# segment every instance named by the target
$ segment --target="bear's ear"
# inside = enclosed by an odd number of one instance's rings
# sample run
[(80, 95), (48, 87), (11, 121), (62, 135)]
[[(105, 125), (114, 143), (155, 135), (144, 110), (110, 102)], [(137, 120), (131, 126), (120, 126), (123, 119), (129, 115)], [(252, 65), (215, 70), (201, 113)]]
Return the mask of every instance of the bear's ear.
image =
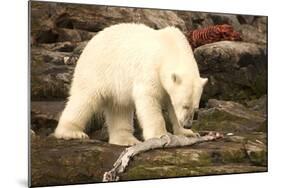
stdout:
[(172, 82), (173, 81), (175, 83), (180, 84), (181, 82), (181, 80), (179, 76), (174, 73), (171, 75)]
[(201, 78), (201, 82), (203, 87), (205, 86), (208, 81), (208, 78)]

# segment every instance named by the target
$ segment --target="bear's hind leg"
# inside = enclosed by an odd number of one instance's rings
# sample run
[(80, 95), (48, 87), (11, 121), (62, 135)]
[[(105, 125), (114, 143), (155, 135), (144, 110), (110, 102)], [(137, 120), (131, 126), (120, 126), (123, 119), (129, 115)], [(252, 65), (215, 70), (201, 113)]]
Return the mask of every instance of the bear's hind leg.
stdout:
[(94, 110), (98, 108), (97, 104), (92, 104), (97, 102), (96, 101), (92, 101), (90, 96), (71, 96), (61, 116), (57, 127), (54, 133), (55, 138), (70, 139), (87, 139), (89, 138), (87, 134), (83, 132), (85, 128), (87, 123), (93, 114)]
[(106, 123), (108, 128), (109, 138), (109, 143), (111, 144), (122, 145), (127, 146), (134, 145), (141, 142), (138, 139), (133, 136), (134, 129), (133, 128), (133, 110), (129, 108), (121, 107), (117, 109), (109, 108), (108, 107), (105, 111)]

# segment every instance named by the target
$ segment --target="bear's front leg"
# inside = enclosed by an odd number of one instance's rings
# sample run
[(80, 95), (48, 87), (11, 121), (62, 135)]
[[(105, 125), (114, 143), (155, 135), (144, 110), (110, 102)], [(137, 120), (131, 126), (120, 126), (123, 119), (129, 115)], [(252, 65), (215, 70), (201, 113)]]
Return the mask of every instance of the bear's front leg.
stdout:
[(138, 139), (134, 137), (133, 132), (134, 132), (133, 125), (133, 108), (121, 107), (120, 105), (119, 107), (115, 109), (112, 107), (105, 110), (106, 123), (108, 128), (109, 138), (109, 143), (112, 144), (127, 146), (135, 145), (136, 144), (141, 142)]
[(139, 123), (143, 130), (143, 138), (146, 140), (152, 138), (159, 138), (162, 136), (167, 134), (167, 132), (164, 119), (162, 113), (161, 105), (160, 105), (158, 100), (154, 97), (153, 96), (139, 95), (135, 100), (136, 112)]
[(176, 135), (183, 135), (189, 137), (200, 137), (200, 134), (198, 133), (193, 132), (191, 129), (186, 129), (180, 126), (177, 119), (174, 109), (170, 101), (169, 101), (167, 106), (168, 110), (169, 117), (171, 122), (173, 126), (173, 133)]

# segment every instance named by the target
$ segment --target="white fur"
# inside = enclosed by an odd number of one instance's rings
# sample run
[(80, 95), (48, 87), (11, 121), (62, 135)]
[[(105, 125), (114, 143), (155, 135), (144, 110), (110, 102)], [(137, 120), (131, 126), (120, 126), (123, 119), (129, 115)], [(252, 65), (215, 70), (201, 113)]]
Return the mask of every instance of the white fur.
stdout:
[(78, 60), (71, 87), (69, 101), (61, 116), (58, 126), (55, 131), (55, 136), (58, 138), (70, 139), (75, 138), (87, 138), (88, 136), (83, 132), (86, 124), (94, 112), (103, 111), (105, 115), (109, 134), (109, 142), (113, 144), (124, 145), (132, 145), (139, 142), (133, 135), (133, 128), (132, 124), (134, 111), (136, 111), (137, 117), (143, 130), (144, 139), (159, 137), (167, 133), (164, 120), (162, 114), (162, 108), (168, 108), (170, 119), (173, 124), (174, 134), (180, 134), (190, 136), (196, 136), (191, 130), (183, 128), (184, 123), (190, 122), (195, 109), (199, 107), (199, 102), (203, 88), (206, 80), (200, 78), (198, 68), (191, 49), (184, 35), (176, 27), (169, 27), (159, 30), (152, 29), (144, 25), (136, 24), (119, 24), (106, 28), (91, 39)]

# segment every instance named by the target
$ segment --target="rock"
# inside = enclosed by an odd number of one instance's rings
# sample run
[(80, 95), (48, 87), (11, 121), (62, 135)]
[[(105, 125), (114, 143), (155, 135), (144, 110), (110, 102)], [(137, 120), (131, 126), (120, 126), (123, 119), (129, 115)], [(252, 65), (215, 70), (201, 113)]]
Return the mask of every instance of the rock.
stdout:
[(197, 29), (207, 27), (215, 24), (211, 18), (209, 13), (197, 12), (191, 12), (181, 11), (177, 11), (178, 16), (183, 20), (184, 20), (187, 31), (191, 31)]
[(245, 133), (256, 132), (261, 131), (265, 131), (267, 127), (266, 117), (262, 113), (249, 109), (241, 104), (229, 101), (221, 101), (214, 99), (210, 99), (208, 102), (207, 108), (200, 110), (198, 114), (198, 120), (194, 124), (194, 129), (199, 130), (205, 130), (227, 132), (238, 133), (236, 132)]
[[(180, 177), (216, 174), (227, 174), (247, 172), (262, 172), (267, 171), (267, 167), (262, 163), (255, 163), (248, 155), (244, 144), (235, 142), (225, 141), (223, 140), (203, 143), (188, 147), (152, 150), (135, 156), (133, 161), (129, 165), (126, 172), (121, 175), (121, 180), (151, 179), (156, 178)], [(78, 183), (102, 182), (103, 173), (111, 169), (114, 163), (125, 147), (113, 145), (93, 140), (59, 140), (52, 138), (47, 138), (35, 137), (31, 143), (31, 171), (32, 177), (31, 182), (32, 186), (53, 185), (57, 185)], [(266, 150), (260, 150), (262, 151), (257, 159), (261, 160), (266, 158)]]
[(262, 16), (260, 17), (256, 17), (253, 22), (253, 25), (257, 28), (259, 32), (266, 33), (267, 33), (267, 28), (268, 18), (266, 16)]
[(264, 95), (258, 99), (254, 99), (249, 101), (246, 101), (246, 106), (251, 109), (255, 111), (261, 112), (265, 117), (267, 114), (267, 95)]
[(67, 5), (68, 9), (62, 14), (57, 18), (55, 22), (57, 27), (63, 28), (76, 29), (84, 30), (93, 32), (97, 32), (103, 29), (108, 26), (120, 23), (129, 22), (143, 23), (154, 28), (159, 29), (168, 26), (174, 26), (178, 27), (183, 30), (186, 30), (184, 21), (179, 18), (173, 11), (163, 10), (159, 10), (157, 11), (149, 9), (124, 8), (118, 7), (94, 6), (86, 6), (88, 5), (80, 6), (74, 5)]
[(193, 25), (192, 14), (188, 12), (184, 11), (176, 11), (178, 16), (184, 21), (187, 32), (189, 32), (195, 29), (195, 26)]
[(73, 43), (68, 41), (66, 42), (61, 42), (46, 44), (42, 44), (38, 45), (38, 46), (51, 51), (66, 52), (72, 52), (77, 45), (77, 43)]
[(233, 142), (236, 142), (241, 143), (245, 142), (245, 137), (241, 136), (228, 136), (230, 137), (226, 137), (226, 140)]
[(30, 133), (31, 139), (35, 138), (36, 136), (35, 132), (31, 129), (30, 128)]
[(253, 22), (256, 18), (256, 16), (246, 15), (237, 15), (237, 19), (238, 19), (240, 24), (252, 24)]
[(251, 43), (241, 42), (221, 41), (196, 48), (194, 52), (195, 57), (198, 63), (199, 69), (202, 77), (208, 77), (209, 81), (204, 90), (202, 98), (203, 102), (206, 102), (210, 98), (239, 101), (248, 100), (254, 98), (258, 98), (267, 93), (267, 58), (264, 47)]
[(80, 55), (86, 46), (88, 42), (89, 41), (85, 41), (83, 42), (82, 42), (74, 49), (73, 54), (78, 55), (76, 56), (80, 56)]
[(236, 30), (240, 25), (240, 24), (236, 16), (237, 15), (223, 14), (210, 14), (210, 18), (212, 19), (214, 24), (216, 25), (227, 24), (231, 25), (234, 29), (236, 32)]
[(31, 5), (32, 29), (31, 33), (37, 43), (48, 43), (68, 41), (79, 42), (86, 40), (88, 40), (94, 36), (96, 32), (100, 31), (106, 27), (116, 24), (131, 22), (142, 23), (157, 29), (169, 26), (174, 26), (178, 27), (185, 32), (186, 29), (184, 21), (177, 16), (177, 14), (172, 11), (166, 10), (159, 10), (156, 12), (155, 10), (147, 9), (126, 8), (118, 7), (98, 6), (56, 3), (50, 4), (38, 2), (32, 2)]
[(251, 141), (247, 141), (246, 145), (245, 143), (245, 148), (248, 156), (251, 162), (256, 165), (263, 166), (267, 166), (267, 152), (266, 145), (262, 142), (258, 140), (254, 141), (256, 142)]
[(60, 42), (66, 41), (77, 42), (81, 42), (86, 40), (87, 41), (91, 39), (97, 33), (84, 31), (83, 30), (73, 29), (59, 28), (61, 29), (56, 29), (58, 36), (57, 41)]
[[(63, 110), (65, 106), (66, 101), (32, 101), (31, 104), (31, 127), (37, 135), (42, 136), (48, 136), (52, 133), (53, 133), (58, 123), (60, 115)], [(104, 125), (105, 121), (103, 116), (98, 114), (93, 115), (93, 116), (88, 124), (86, 131), (90, 138), (105, 141), (109, 140), (108, 139), (107, 127)]]
[(37, 135), (42, 136), (48, 136), (52, 133), (53, 133), (57, 125), (61, 112), (65, 106), (65, 102), (59, 101), (49, 101), (45, 102), (32, 102), (31, 105), (31, 127)]
[(43, 49), (44, 48), (37, 48), (33, 47), (31, 51), (31, 99), (36, 100), (65, 99), (68, 95), (70, 84), (74, 69), (74, 65), (66, 65), (65, 58), (71, 56), (71, 53), (61, 52), (55, 52)]
[(59, 38), (59, 34), (54, 30), (50, 28), (46, 28), (46, 29), (39, 30), (34, 39), (36, 42), (37, 43), (50, 43), (57, 42), (58, 38)]
[(192, 17), (193, 28), (196, 29), (211, 26), (209, 25), (214, 25), (214, 24), (211, 18), (210, 19), (210, 15), (209, 13), (197, 12), (194, 12), (190, 13)]
[(257, 28), (251, 25), (244, 24), (237, 27), (237, 31), (241, 33), (241, 37), (244, 42), (249, 42), (264, 45), (266, 45), (267, 41), (267, 38), (266, 33), (264, 33), (260, 32)]
[(156, 29), (159, 29), (164, 28), (169, 26), (173, 26), (177, 27), (183, 31), (186, 31), (185, 22), (177, 16), (177, 14), (172, 11), (164, 10), (159, 10), (157, 11), (149, 9), (138, 9), (138, 11), (136, 11), (140, 18), (141, 19), (136, 22), (139, 23), (143, 23)]

